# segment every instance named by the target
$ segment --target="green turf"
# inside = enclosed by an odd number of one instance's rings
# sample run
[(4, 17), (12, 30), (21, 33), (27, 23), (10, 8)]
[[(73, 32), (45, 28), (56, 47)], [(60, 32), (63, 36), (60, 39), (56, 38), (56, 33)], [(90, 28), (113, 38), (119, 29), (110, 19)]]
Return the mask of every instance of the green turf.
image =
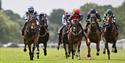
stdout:
[(41, 51), (40, 55), (40, 59), (37, 59), (35, 55), (35, 57), (33, 61), (30, 61), (29, 58), (28, 51), (25, 53), (22, 48), (0, 48), (0, 63), (125, 63), (125, 49), (118, 49), (118, 53), (114, 54), (116, 53), (111, 53), (111, 60), (109, 60), (107, 59), (107, 55), (102, 54), (102, 50), (101, 48), (100, 55), (101, 56), (96, 56), (96, 50), (94, 49), (93, 48), (91, 53), (92, 57), (92, 60), (87, 59), (86, 54), (87, 56), (87, 49), (81, 49), (81, 60), (78, 60), (76, 57), (73, 61), (71, 58), (71, 57), (67, 59), (65, 58), (64, 51), (65, 50), (61, 49), (59, 51), (55, 48), (49, 48), (48, 51), (48, 55), (46, 56), (43, 55), (43, 51), (41, 48), (40, 53)]

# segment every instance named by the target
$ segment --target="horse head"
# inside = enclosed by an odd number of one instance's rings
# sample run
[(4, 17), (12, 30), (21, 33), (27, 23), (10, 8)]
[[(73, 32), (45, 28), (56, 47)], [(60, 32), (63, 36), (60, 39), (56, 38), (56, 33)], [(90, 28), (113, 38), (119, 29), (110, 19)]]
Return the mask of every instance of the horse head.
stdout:
[(105, 25), (109, 25), (112, 24), (112, 17), (111, 16), (107, 16), (106, 18)]
[(28, 28), (31, 30), (35, 30), (37, 27), (37, 23), (36, 18), (33, 14), (29, 14), (28, 19)]
[(92, 15), (90, 18), (90, 22), (91, 30), (95, 30), (93, 31), (97, 30), (97, 24), (98, 26), (97, 21), (97, 19), (95, 15)]
[(47, 22), (46, 15), (42, 13), (39, 15), (40, 26), (45, 26), (46, 22)]
[(105, 23), (106, 27), (106, 29), (112, 30), (110, 29), (112, 29), (112, 25), (113, 21), (112, 23), (112, 17), (111, 16), (107, 16), (106, 19)]
[(40, 15), (39, 13), (39, 17), (40, 29), (40, 35), (43, 35), (47, 33), (46, 24), (47, 20), (45, 14), (41, 13)]
[(71, 31), (73, 35), (79, 35), (82, 31), (81, 29), (80, 31), (79, 23), (78, 19), (73, 19), (71, 22)]

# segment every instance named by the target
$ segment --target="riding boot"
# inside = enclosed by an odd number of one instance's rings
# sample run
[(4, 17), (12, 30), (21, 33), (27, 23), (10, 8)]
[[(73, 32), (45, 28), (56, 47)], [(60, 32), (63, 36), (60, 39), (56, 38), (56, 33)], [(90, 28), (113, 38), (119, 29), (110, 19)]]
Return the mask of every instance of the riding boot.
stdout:
[(62, 31), (64, 27), (65, 26), (61, 26), (59, 30), (58, 31), (58, 36), (59, 44), (61, 44), (61, 41)]
[(45, 26), (47, 33), (48, 31), (48, 25)]
[(23, 29), (22, 30), (22, 35), (24, 35), (24, 31), (26, 27), (27, 23), (27, 21), (24, 25)]
[(85, 36), (84, 33), (84, 31), (82, 26), (79, 22), (79, 25), (82, 30), (82, 35)]
[(60, 46), (61, 42), (61, 33), (59, 33), (58, 41), (60, 42), (58, 42)]
[(115, 22), (113, 22), (114, 26), (115, 24), (116, 30), (118, 30), (118, 28)]
[(88, 21), (85, 27), (85, 32), (87, 32), (87, 28), (90, 23)]
[(101, 30), (98, 23), (97, 22), (97, 26), (100, 32), (101, 32)]

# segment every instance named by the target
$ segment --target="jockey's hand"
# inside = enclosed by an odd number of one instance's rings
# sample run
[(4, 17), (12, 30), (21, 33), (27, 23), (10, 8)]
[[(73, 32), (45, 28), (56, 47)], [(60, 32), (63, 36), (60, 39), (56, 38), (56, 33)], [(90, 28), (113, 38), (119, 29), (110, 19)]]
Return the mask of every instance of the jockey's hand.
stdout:
[(99, 19), (97, 19), (97, 22), (101, 22), (101, 20)]
[(85, 21), (89, 22), (92, 20), (88, 19)]

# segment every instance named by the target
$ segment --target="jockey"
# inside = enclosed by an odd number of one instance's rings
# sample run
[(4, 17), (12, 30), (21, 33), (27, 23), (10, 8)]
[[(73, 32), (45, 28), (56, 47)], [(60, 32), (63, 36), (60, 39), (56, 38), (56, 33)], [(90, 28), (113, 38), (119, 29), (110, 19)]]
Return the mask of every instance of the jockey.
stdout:
[[(44, 18), (44, 23), (46, 23), (44, 25), (48, 31), (48, 21), (47, 14), (45, 13), (41, 13), (38, 15)], [(40, 18), (39, 16), (39, 20), (41, 20)], [(42, 21), (43, 21), (43, 20), (42, 20)]]
[(26, 24), (25, 22), (23, 29), (22, 30), (22, 35), (24, 35), (24, 31), (26, 27), (28, 19), (29, 14), (33, 14), (36, 18), (37, 22), (37, 26), (39, 23), (37, 17), (38, 16), (36, 11), (34, 11), (34, 7), (32, 6), (30, 7), (29, 7), (27, 12), (25, 13), (24, 18), (26, 20)]
[(62, 24), (63, 24), (58, 31), (59, 39), (59, 43), (61, 43), (61, 35), (62, 31), (64, 28), (65, 27), (68, 25), (69, 21), (68, 22), (70, 15), (71, 17), (72, 11), (64, 11), (64, 13), (62, 17)]
[[(79, 19), (77, 21), (81, 22), (80, 21), (84, 18), (82, 17), (84, 16), (80, 15), (80, 9), (73, 9), (73, 12), (71, 16), (70, 17), (69, 21), (76, 19)], [(82, 30), (82, 34), (84, 35), (84, 32), (81, 24), (79, 22), (78, 24)]]
[[(104, 23), (106, 21), (106, 17), (111, 16), (112, 20), (113, 18), (113, 23), (116, 27), (116, 29), (118, 29), (116, 24), (116, 20), (115, 16), (112, 11), (111, 9), (107, 9), (107, 10), (104, 15), (103, 20)], [(102, 26), (105, 27), (105, 24)]]
[(90, 23), (90, 19), (92, 15), (95, 15), (97, 19), (97, 24), (99, 31), (101, 31), (98, 23), (99, 22), (101, 21), (100, 13), (99, 15), (98, 11), (95, 10), (97, 9), (90, 9), (90, 10), (87, 15), (87, 18), (86, 23), (87, 21), (86, 30), (87, 28)]

